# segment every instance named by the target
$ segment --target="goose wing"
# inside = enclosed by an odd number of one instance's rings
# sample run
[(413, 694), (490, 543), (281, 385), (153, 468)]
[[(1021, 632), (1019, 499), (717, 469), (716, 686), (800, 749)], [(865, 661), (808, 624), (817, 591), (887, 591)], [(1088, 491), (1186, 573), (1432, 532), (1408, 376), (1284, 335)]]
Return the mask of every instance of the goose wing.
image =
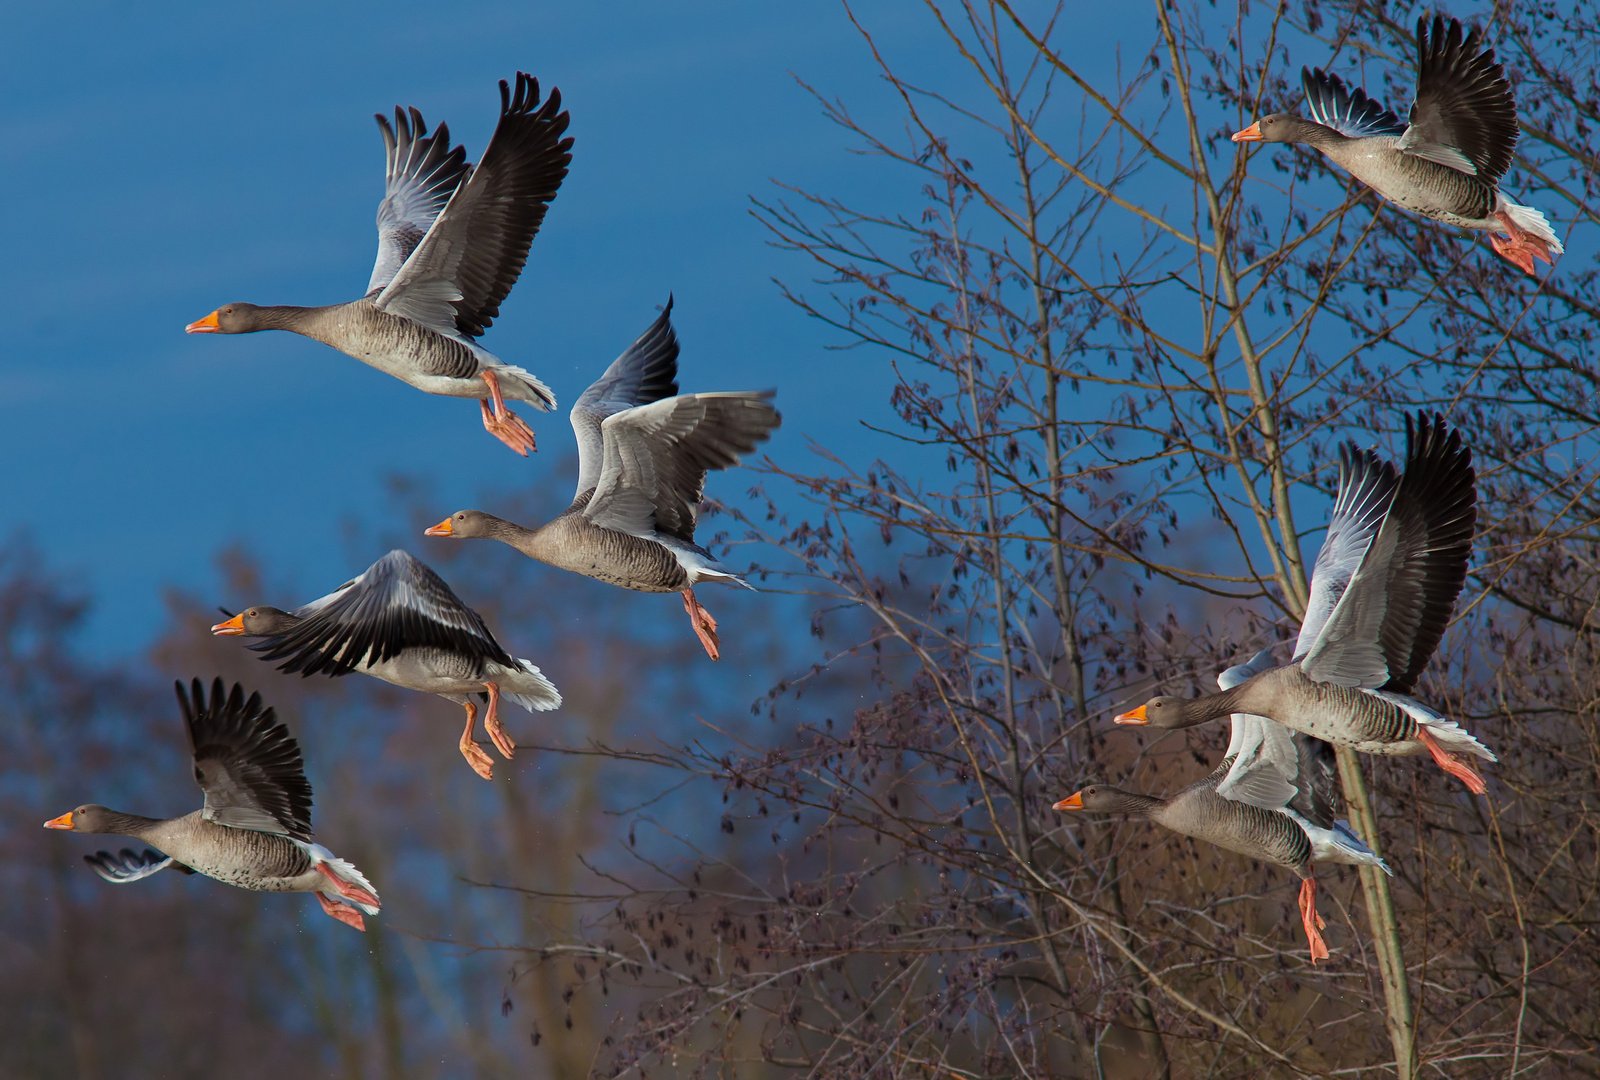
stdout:
[(597, 525), (642, 537), (663, 534), (692, 544), (706, 472), (736, 465), (782, 421), (771, 401), (772, 391), (680, 395), (613, 413), (601, 423), (603, 450), (600, 472), (594, 494), (582, 512)]
[(437, 219), (373, 303), (380, 308), (445, 333), (474, 338), (481, 335), (499, 313), (499, 307), (522, 271), (529, 247), (569, 168), (573, 139), (563, 137), (571, 117), (561, 109), (560, 91), (554, 89), (541, 104), (537, 80), (519, 71), (514, 93), (505, 80), (500, 82), (502, 108), (498, 125), (480, 162), (458, 186)]
[(1376, 136), (1400, 136), (1407, 127), (1397, 115), (1369, 96), (1360, 88), (1349, 88), (1339, 76), (1322, 70), (1302, 67), (1302, 83), (1307, 111), (1315, 121), (1350, 138), (1364, 138)]
[(279, 669), (308, 676), (321, 672), (337, 677), (392, 658), (409, 648), (439, 648), (481, 662), (489, 661), (513, 667), (515, 662), (493, 636), (480, 615), (465, 604), (433, 570), (401, 549), (386, 554), (357, 578), (334, 593), (296, 612), (306, 616), (288, 631), (252, 646), (268, 660), (287, 660)]
[(181, 864), (175, 864), (171, 857), (147, 848), (141, 854), (130, 848), (124, 848), (115, 855), (107, 851), (100, 851), (83, 857), (85, 862), (101, 877), (106, 881), (119, 884), (142, 880), (170, 866), (192, 873), (189, 869)]
[(1307, 608), (1294, 651), (1294, 660), (1303, 660), (1322, 633), (1381, 528), (1398, 489), (1400, 480), (1392, 464), (1378, 458), (1375, 452), (1347, 444), (1340, 447), (1339, 484), (1325, 539), (1314, 566)]
[(1475, 477), (1470, 454), (1457, 432), (1446, 429), (1442, 418), (1419, 413), (1414, 420), (1408, 415), (1406, 468), (1380, 529), (1301, 659), (1302, 670), (1313, 680), (1407, 694), (1426, 665), (1446, 627), (1465, 578), (1476, 517)]
[(1483, 49), (1480, 31), (1475, 27), (1464, 36), (1459, 20), (1435, 15), (1430, 29), (1426, 16), (1418, 21), (1416, 38), (1418, 79), (1417, 95), (1410, 114), (1410, 121), (1397, 148), (1495, 184), (1509, 168), (1519, 133), (1516, 109), (1510, 85), (1492, 49)]
[(651, 326), (592, 383), (574, 404), (570, 416), (578, 447), (579, 476), (575, 495), (579, 496), (597, 486), (601, 474), (604, 451), (602, 425), (607, 417), (631, 408), (674, 396), (678, 393), (676, 379), (679, 344), (670, 322), (673, 300), (669, 294), (668, 303)]
[(376, 115), (386, 150), (385, 191), (377, 212), (378, 252), (366, 295), (381, 291), (391, 281), (432, 226), (462, 180), (471, 173), (463, 146), (451, 148), (447, 124), (443, 124), (429, 137), (421, 113), (412, 107), (408, 114), (396, 106), (393, 127), (382, 113)]
[[(1289, 804), (1296, 794), (1297, 759), (1290, 730), (1268, 718), (1253, 714), (1235, 713), (1230, 717), (1231, 729), (1230, 743), (1225, 757), (1232, 759), (1232, 764), (1224, 778), (1216, 786), (1217, 793), (1229, 799), (1268, 809), (1277, 809)], [(1264, 649), (1244, 664), (1229, 667), (1218, 676), (1219, 689), (1230, 689), (1275, 666), (1270, 649)]]
[(312, 792), (303, 772), (303, 760), (297, 743), (270, 708), (263, 708), (259, 692), (246, 699), (239, 683), (227, 692), (220, 677), (212, 683), (209, 702), (200, 679), (194, 679), (188, 694), (181, 682), (175, 684), (190, 738), (196, 780), (206, 795), (201, 817), (225, 826), (286, 836), (310, 843)]

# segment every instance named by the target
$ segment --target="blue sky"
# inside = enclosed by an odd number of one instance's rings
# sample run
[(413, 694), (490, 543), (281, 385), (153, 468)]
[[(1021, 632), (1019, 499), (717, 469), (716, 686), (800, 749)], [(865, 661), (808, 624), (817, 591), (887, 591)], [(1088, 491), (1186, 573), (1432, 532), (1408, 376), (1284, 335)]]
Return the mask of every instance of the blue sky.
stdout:
[[(683, 390), (776, 387), (787, 422), (769, 449), (791, 462), (804, 460), (805, 437), (860, 446), (858, 420), (886, 407), (888, 373), (824, 348), (839, 337), (785, 303), (770, 278), (805, 283), (811, 269), (800, 257), (771, 248), (748, 197), (774, 195), (773, 178), (841, 195), (865, 189), (873, 175), (789, 72), (847, 98), (858, 112), (895, 108), (873, 79), (870, 59), (839, 6), (732, 3), (571, 5), (523, 4), (280, 6), (273, 17), (213, 4), (13, 9), (0, 52), (9, 137), (0, 142), (0, 189), (10, 213), (0, 303), (7, 331), (0, 364), (0, 536), (26, 536), (97, 602), (84, 645), (113, 655), (138, 652), (162, 625), (161, 587), (215, 588), (214, 551), (241, 540), (315, 596), (382, 553), (346, 551), (341, 523), (382, 513), (384, 476), (414, 474), (442, 493), (438, 516), (525, 484), (569, 490), (567, 406), (675, 293)], [(372, 266), (383, 151), (372, 113), (412, 104), (478, 157), (498, 115), (497, 81), (523, 68), (562, 91), (577, 142), (573, 168), (485, 347), (543, 376), (562, 401), (558, 413), (530, 415), (542, 452), (523, 462), (482, 432), (475, 403), (427, 396), (316, 343), (280, 332), (238, 337), (185, 336), (182, 326), (228, 301), (317, 304), (358, 297)], [(875, 4), (861, 16), (913, 59), (945, 56), (925, 14), (905, 5)], [(733, 497), (750, 485), (748, 475), (714, 480), (713, 493)], [(839, 384), (852, 386), (850, 410), (838, 409)]]

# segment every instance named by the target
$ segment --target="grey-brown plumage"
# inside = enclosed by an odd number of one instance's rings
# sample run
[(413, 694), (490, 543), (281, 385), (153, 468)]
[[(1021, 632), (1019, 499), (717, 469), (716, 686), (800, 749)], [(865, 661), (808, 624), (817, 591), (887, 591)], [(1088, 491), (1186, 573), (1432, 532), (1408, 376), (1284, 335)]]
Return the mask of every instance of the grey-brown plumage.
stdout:
[(257, 604), (211, 628), (214, 635), (262, 637), (252, 648), (263, 653), (262, 660), (283, 661), (279, 670), (308, 677), (320, 673), (336, 678), (356, 671), (405, 688), (438, 695), (465, 707), (467, 721), (458, 747), (471, 767), (485, 779), (492, 779), (492, 760), (474, 741), (479, 697), (489, 703), (482, 722), (494, 745), (509, 760), (516, 745), (499, 718), (499, 700), (504, 695), (530, 711), (555, 709), (562, 701), (556, 688), (531, 661), (512, 656), (500, 645), (480, 615), (462, 601), (432, 569), (398, 548), (379, 559), (360, 575), (329, 594), (292, 611)]
[(1205, 841), (1230, 851), (1292, 870), (1301, 880), (1300, 909), (1313, 963), (1330, 955), (1319, 931), (1324, 924), (1316, 913), (1312, 845), (1305, 831), (1287, 815), (1218, 795), (1217, 788), (1233, 767), (1236, 759), (1229, 757), (1207, 776), (1169, 798), (1136, 794), (1108, 785), (1092, 785), (1055, 804), (1057, 810), (1115, 813), (1148, 819), (1172, 831)]
[(1350, 89), (1336, 74), (1303, 67), (1302, 80), (1309, 119), (1290, 113), (1273, 113), (1232, 136), (1235, 142), (1284, 142), (1311, 145), (1389, 201), (1430, 218), (1464, 228), (1487, 232), (1496, 251), (1529, 274), (1536, 258), (1548, 263), (1564, 249), (1543, 215), (1506, 198), (1499, 185), (1511, 163), (1519, 132), (1516, 108), (1509, 81), (1476, 27), (1464, 34), (1460, 21), (1436, 15), (1430, 25), (1425, 17), (1417, 23), (1417, 91), (1407, 124), (1358, 88)]
[(502, 109), (496, 130), (476, 168), (466, 164), (462, 147), (451, 149), (446, 125), (429, 137), (420, 112), (395, 110), (394, 126), (378, 115), (386, 152), (386, 190), (378, 212), (379, 250), (366, 295), (359, 300), (323, 307), (226, 305), (185, 328), (192, 333), (248, 333), (277, 328), (318, 340), (431, 394), (480, 399), (485, 428), (523, 456), (535, 447), (532, 430), (505, 406), (505, 399), (520, 400), (547, 411), (556, 405), (551, 389), (525, 369), (502, 362), (474, 342), (490, 326), (524, 266), (529, 248), (570, 166), (573, 139), (564, 136), (569, 122), (557, 89), (541, 102), (537, 80), (519, 71), (514, 88), (501, 80)]
[(376, 914), (380, 903), (370, 883), (355, 868), (313, 841), (310, 823), (312, 792), (305, 778), (298, 744), (256, 693), (247, 698), (238, 683), (228, 692), (219, 678), (213, 682), (209, 699), (197, 678), (187, 692), (180, 682), (176, 689), (190, 739), (195, 777), (206, 797), (203, 808), (178, 818), (156, 819), (86, 804), (45, 823), (46, 827), (82, 833), (113, 833), (134, 837), (160, 850), (168, 859), (141, 858), (126, 850), (120, 860), (104, 852), (85, 858), (105, 880), (121, 883), (142, 879), (170, 864), (252, 891), (315, 893), (324, 911), (348, 925), (364, 930), (361, 912)]
[(540, 561), (614, 585), (644, 592), (680, 592), (702, 644), (713, 659), (720, 658), (715, 622), (694, 597), (693, 586), (707, 580), (750, 587), (693, 540), (707, 471), (734, 467), (782, 422), (769, 391), (677, 395), (676, 363), (679, 347), (670, 323), (671, 298), (656, 321), (580, 398), (570, 413), (579, 452), (579, 477), (572, 505), (557, 518), (533, 530), (477, 510), (461, 510), (427, 531), (427, 535), (497, 539)]
[(1441, 419), (1423, 414), (1407, 419), (1406, 471), (1397, 479), (1392, 466), (1353, 446), (1341, 449), (1339, 492), (1325, 540), (1314, 569), (1309, 602), (1291, 664), (1263, 671), (1232, 688), (1191, 700), (1162, 695), (1115, 719), (1119, 723), (1181, 729), (1238, 712), (1261, 715), (1320, 739), (1367, 753), (1402, 756), (1427, 753), (1476, 793), (1485, 790), (1471, 757), (1494, 761), (1494, 755), (1460, 726), (1409, 696), (1448, 624), (1466, 575), (1476, 514), (1475, 479), (1470, 452)]

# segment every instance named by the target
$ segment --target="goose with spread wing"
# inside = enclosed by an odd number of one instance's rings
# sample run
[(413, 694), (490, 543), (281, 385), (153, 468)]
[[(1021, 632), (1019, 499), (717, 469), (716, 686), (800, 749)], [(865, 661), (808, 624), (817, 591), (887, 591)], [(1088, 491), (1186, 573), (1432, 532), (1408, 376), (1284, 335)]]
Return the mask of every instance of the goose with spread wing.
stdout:
[(87, 803), (44, 823), (47, 828), (84, 833), (109, 833), (134, 837), (160, 850), (139, 854), (125, 848), (119, 857), (103, 851), (84, 858), (99, 875), (114, 884), (141, 880), (169, 866), (252, 891), (313, 893), (326, 914), (361, 931), (365, 929), (363, 914), (377, 914), (381, 903), (370, 882), (354, 867), (311, 839), (312, 790), (305, 777), (299, 745), (256, 693), (247, 697), (238, 683), (228, 692), (220, 678), (213, 680), (209, 700), (199, 678), (186, 690), (181, 682), (175, 684), (190, 741), (195, 776), (205, 796), (203, 809), (172, 819), (149, 818)]
[[(1120, 813), (1149, 819), (1171, 830), (1259, 860), (1287, 867), (1302, 879), (1299, 908), (1313, 963), (1330, 955), (1320, 930), (1325, 925), (1317, 914), (1313, 863), (1330, 862), (1370, 866), (1391, 873), (1385, 862), (1353, 833), (1348, 823), (1334, 818), (1336, 791), (1332, 746), (1322, 740), (1291, 730), (1261, 716), (1237, 713), (1231, 715), (1231, 738), (1223, 761), (1212, 773), (1168, 799), (1137, 794), (1106, 785), (1090, 786), (1055, 804), (1057, 810)], [(1270, 650), (1263, 650), (1247, 663), (1228, 668), (1217, 677), (1220, 689), (1227, 691), (1274, 667)]]
[(1257, 674), (1238, 686), (1194, 699), (1162, 695), (1114, 719), (1118, 724), (1144, 724), (1167, 729), (1190, 727), (1237, 711), (1266, 716), (1297, 731), (1366, 753), (1394, 756), (1426, 754), (1479, 795), (1486, 787), (1472, 759), (1496, 760), (1491, 752), (1456, 723), (1410, 696), (1449, 622), (1465, 578), (1476, 517), (1476, 497), (1470, 451), (1442, 420), (1421, 415), (1406, 418), (1407, 450), (1404, 474), (1398, 477), (1392, 464), (1352, 445), (1341, 446), (1339, 487), (1327, 534), (1314, 568), (1308, 605), (1291, 663)]
[(188, 333), (247, 333), (278, 328), (313, 338), (431, 394), (479, 399), (485, 429), (522, 456), (535, 448), (533, 431), (504, 404), (507, 399), (526, 402), (543, 411), (555, 408), (555, 398), (547, 385), (523, 368), (504, 363), (475, 342), (493, 322), (524, 266), (529, 248), (569, 168), (573, 139), (564, 136), (570, 120), (556, 88), (541, 102), (537, 80), (519, 71), (514, 89), (500, 81), (502, 107), (498, 125), (476, 169), (466, 163), (463, 147), (452, 148), (445, 123), (430, 137), (419, 112), (396, 109), (394, 126), (378, 114), (387, 154), (386, 189), (378, 211), (379, 250), (366, 295), (358, 300), (322, 307), (227, 305), (186, 326)]
[(769, 392), (676, 393), (678, 342), (670, 322), (671, 297), (661, 315), (582, 395), (570, 413), (578, 444), (579, 476), (574, 499), (567, 511), (538, 529), (529, 529), (477, 510), (461, 510), (425, 532), (431, 536), (498, 539), (537, 560), (615, 585), (644, 592), (679, 592), (701, 644), (714, 661), (721, 656), (716, 622), (695, 597), (693, 587), (704, 580), (751, 587), (693, 539), (707, 470), (731, 468), (782, 422)]
[(1301, 143), (1311, 145), (1390, 202), (1447, 224), (1488, 233), (1495, 251), (1528, 274), (1534, 273), (1534, 259), (1550, 263), (1564, 251), (1560, 241), (1541, 212), (1513, 202), (1499, 188), (1519, 136), (1517, 112), (1509, 81), (1476, 27), (1464, 35), (1460, 21), (1435, 15), (1431, 27), (1424, 16), (1417, 23), (1417, 88), (1408, 124), (1358, 88), (1350, 89), (1336, 74), (1302, 68), (1302, 81), (1310, 120), (1292, 113), (1273, 113), (1232, 136), (1233, 141)]
[(511, 759), (516, 745), (499, 718), (499, 702), (506, 697), (530, 711), (556, 709), (563, 699), (555, 687), (532, 662), (511, 656), (495, 638), (480, 615), (465, 604), (435, 572), (407, 552), (396, 549), (332, 593), (291, 612), (263, 605), (252, 607), (211, 628), (214, 634), (265, 637), (251, 647), (269, 661), (284, 660), (281, 671), (340, 676), (357, 671), (405, 688), (437, 695), (465, 707), (466, 723), (459, 746), (469, 765), (484, 779), (492, 779), (492, 759), (474, 741), (479, 698), (488, 701), (483, 720), (486, 733), (504, 758)]

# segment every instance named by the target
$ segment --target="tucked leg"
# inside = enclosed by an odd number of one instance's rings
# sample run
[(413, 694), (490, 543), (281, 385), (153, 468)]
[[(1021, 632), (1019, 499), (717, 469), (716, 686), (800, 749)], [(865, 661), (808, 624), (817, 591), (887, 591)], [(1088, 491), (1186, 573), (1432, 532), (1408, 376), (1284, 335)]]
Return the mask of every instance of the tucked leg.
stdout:
[(682, 590), (685, 609), (689, 616), (696, 633), (709, 656), (714, 661), (720, 660), (720, 652), (716, 621), (704, 607), (699, 604), (692, 588)]
[(1299, 903), (1303, 924), (1308, 939), (1312, 963), (1329, 958), (1330, 953), (1319, 930), (1326, 925), (1316, 912), (1316, 885), (1314, 877), (1303, 880), (1299, 896)]
[(479, 400), (485, 429), (514, 451), (523, 456), (536, 449), (534, 434), (528, 426), (505, 405), (497, 377), (492, 369), (486, 368), (478, 375), (489, 389), (493, 405), (492, 411), (489, 401)]
[(1486, 785), (1473, 760), (1469, 755), (1455, 753), (1445, 749), (1425, 727), (1419, 727), (1418, 737), (1428, 749), (1439, 766), (1448, 773), (1462, 780), (1471, 792), (1479, 795), (1486, 794)]
[(475, 743), (473, 736), (478, 712), (477, 703), (470, 701), (465, 704), (467, 716), (465, 728), (460, 743), (460, 750), (470, 767), (481, 777), (486, 780), (492, 780), (492, 758)]
[(498, 715), (498, 709), (501, 698), (498, 686), (495, 682), (486, 682), (485, 686), (489, 695), (489, 700), (484, 719), (485, 730), (501, 754), (508, 760), (513, 757), (516, 745), (512, 738), (504, 729)]
[(318, 863), (314, 869), (330, 881), (342, 896), (355, 902), (375, 907), (380, 906), (378, 898), (362, 887), (338, 877), (326, 863)]
[(343, 923), (361, 931), (365, 930), (363, 913), (356, 909), (331, 899), (319, 892), (314, 894), (325, 913)]

